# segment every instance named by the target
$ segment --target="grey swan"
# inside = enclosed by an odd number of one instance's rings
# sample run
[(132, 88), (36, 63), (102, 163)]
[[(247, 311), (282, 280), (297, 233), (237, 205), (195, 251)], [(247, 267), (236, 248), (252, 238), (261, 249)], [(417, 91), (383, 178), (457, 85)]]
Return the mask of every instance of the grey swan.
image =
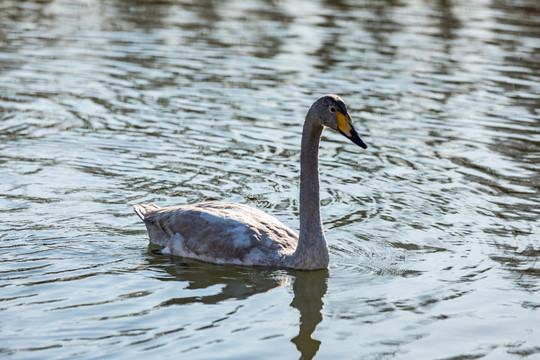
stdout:
[(329, 255), (327, 242), (324, 234), (320, 211), (318, 155), (320, 139), (325, 127), (338, 131), (354, 143), (365, 149), (367, 145), (361, 140), (354, 128), (344, 101), (337, 95), (327, 94), (317, 99), (310, 108), (305, 118), (302, 134), (300, 164), (300, 200), (299, 216), (300, 228), (299, 235), (272, 216), (260, 210), (244, 204), (225, 202), (210, 202), (187, 205), (160, 207), (154, 204), (133, 204), (134, 211), (145, 223), (151, 242), (164, 247), (163, 252), (178, 256), (192, 258), (211, 263), (277, 267), (310, 270), (327, 268), (329, 264)]

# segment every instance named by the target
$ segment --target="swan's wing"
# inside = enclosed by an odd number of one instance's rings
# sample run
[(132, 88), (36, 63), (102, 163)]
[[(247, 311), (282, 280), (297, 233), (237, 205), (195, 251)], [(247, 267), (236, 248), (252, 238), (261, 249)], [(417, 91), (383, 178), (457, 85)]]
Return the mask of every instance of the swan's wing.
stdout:
[[(280, 257), (292, 254), (296, 247), (298, 237), (293, 231), (271, 216), (259, 210), (243, 204), (215, 202), (172, 207), (155, 208), (150, 205), (138, 205), (146, 207), (142, 217), (146, 224), (152, 241), (163, 246), (169, 246), (169, 251), (176, 255), (198, 258), (207, 261), (216, 262), (261, 265), (272, 265), (278, 262)], [(140, 217), (141, 208), (135, 208)]]

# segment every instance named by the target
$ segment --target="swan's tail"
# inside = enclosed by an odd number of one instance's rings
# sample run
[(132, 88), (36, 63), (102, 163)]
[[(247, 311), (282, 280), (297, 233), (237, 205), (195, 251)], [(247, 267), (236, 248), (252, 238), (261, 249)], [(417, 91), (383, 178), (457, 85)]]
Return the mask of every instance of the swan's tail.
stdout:
[(147, 213), (151, 212), (151, 211), (159, 209), (160, 207), (152, 203), (150, 204), (134, 204), (132, 205), (136, 214), (146, 223), (147, 222), (146, 217)]
[(152, 203), (153, 204), (134, 204), (132, 205), (136, 214), (143, 220), (146, 226), (151, 242), (152, 242), (158, 245), (165, 246), (169, 243), (169, 237), (163, 230), (160, 226), (158, 222), (153, 221), (156, 219), (148, 219), (148, 215), (154, 211), (160, 209), (160, 207)]

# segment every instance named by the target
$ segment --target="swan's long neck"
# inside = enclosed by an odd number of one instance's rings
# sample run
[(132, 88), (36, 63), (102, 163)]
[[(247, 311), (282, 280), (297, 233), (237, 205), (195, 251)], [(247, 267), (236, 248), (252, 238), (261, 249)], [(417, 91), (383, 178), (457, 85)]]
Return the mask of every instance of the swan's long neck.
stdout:
[(300, 229), (298, 245), (294, 255), (297, 268), (308, 269), (312, 269), (327, 268), (329, 261), (328, 249), (326, 240), (324, 235), (320, 211), (320, 205), (318, 155), (320, 138), (323, 130), (323, 126), (313, 121), (309, 121), (309, 112), (304, 124), (302, 136), (300, 166), (301, 164), (300, 179)]

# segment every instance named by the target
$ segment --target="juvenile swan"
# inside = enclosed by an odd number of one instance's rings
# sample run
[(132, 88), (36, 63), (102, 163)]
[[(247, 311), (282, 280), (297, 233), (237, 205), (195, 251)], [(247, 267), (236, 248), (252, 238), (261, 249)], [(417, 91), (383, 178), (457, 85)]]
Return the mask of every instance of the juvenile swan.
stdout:
[(165, 247), (164, 252), (179, 256), (193, 258), (208, 262), (226, 264), (273, 266), (308, 270), (327, 268), (329, 263), (328, 247), (323, 230), (320, 212), (318, 156), (319, 143), (324, 126), (339, 132), (356, 144), (365, 149), (367, 145), (360, 139), (352, 124), (352, 120), (342, 99), (335, 95), (324, 95), (315, 101), (306, 115), (302, 133), (300, 167), (300, 231), (299, 236), (275, 218), (259, 210), (243, 204), (222, 202), (213, 202), (167, 207), (160, 207), (154, 204), (141, 204), (133, 205), (135, 212), (144, 221), (151, 241), (156, 244)]

